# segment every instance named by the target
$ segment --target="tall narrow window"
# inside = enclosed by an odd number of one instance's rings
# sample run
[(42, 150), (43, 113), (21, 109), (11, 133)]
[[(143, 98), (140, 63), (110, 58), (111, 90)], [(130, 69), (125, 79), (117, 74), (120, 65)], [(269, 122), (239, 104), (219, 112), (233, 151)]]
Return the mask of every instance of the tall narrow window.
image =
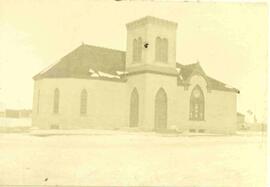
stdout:
[(196, 121), (204, 120), (204, 97), (202, 89), (197, 85), (198, 86), (195, 86), (191, 93), (190, 100), (190, 120), (198, 120)]
[(59, 90), (57, 87), (54, 91), (54, 97), (53, 110), (54, 114), (58, 114), (59, 112), (59, 103), (60, 95)]
[(156, 38), (155, 47), (155, 57), (156, 61), (160, 62), (161, 60), (161, 45), (162, 41), (160, 37), (158, 37)]
[(137, 45), (139, 46), (137, 46), (138, 52), (137, 50), (138, 56), (138, 57), (137, 61), (140, 62), (141, 62), (142, 58), (142, 38), (139, 38), (138, 41)]
[(155, 99), (155, 130), (160, 131), (165, 130), (167, 127), (167, 95), (164, 89), (162, 88), (160, 88), (157, 93)]
[(85, 89), (81, 91), (80, 102), (80, 114), (82, 115), (86, 115), (87, 113), (87, 96), (88, 98), (87, 93), (87, 92)]
[(162, 62), (168, 62), (168, 41), (165, 37), (162, 41)]
[(131, 94), (130, 101), (130, 127), (136, 127), (138, 126), (139, 118), (139, 96), (138, 92), (136, 88), (135, 87)]
[(155, 49), (155, 58), (157, 62), (167, 62), (168, 60), (168, 40), (165, 38), (162, 39), (159, 37), (156, 38)]
[(37, 109), (36, 107), (36, 113), (39, 114), (39, 107), (40, 103), (39, 105), (40, 101), (40, 90), (38, 90), (37, 99), (37, 107), (36, 105)]
[(137, 42), (138, 44), (137, 39), (134, 39), (133, 42), (133, 62), (136, 62), (137, 60), (137, 44), (138, 46)]
[(142, 56), (142, 40), (140, 36), (138, 39), (134, 39), (133, 42), (133, 62), (136, 63), (141, 62)]

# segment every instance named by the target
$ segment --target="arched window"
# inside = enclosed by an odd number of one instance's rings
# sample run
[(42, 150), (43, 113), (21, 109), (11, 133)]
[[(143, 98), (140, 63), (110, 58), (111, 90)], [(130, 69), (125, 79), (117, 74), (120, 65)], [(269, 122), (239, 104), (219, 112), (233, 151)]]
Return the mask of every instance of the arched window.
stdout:
[(87, 113), (87, 100), (88, 94), (87, 96), (87, 92), (85, 89), (81, 91), (80, 100), (80, 114), (82, 115), (86, 115)]
[(156, 38), (155, 49), (155, 58), (157, 62), (167, 62), (168, 60), (168, 40), (165, 38), (162, 39), (159, 37)]
[(155, 99), (155, 130), (160, 131), (165, 130), (167, 127), (167, 95), (164, 89), (162, 88), (160, 88), (157, 93)]
[(138, 62), (141, 62), (142, 58), (142, 38), (139, 37), (137, 45), (139, 46), (137, 46), (138, 50)]
[(168, 41), (165, 37), (162, 41), (162, 62), (168, 62)]
[(133, 42), (133, 62), (136, 62), (137, 60), (137, 47), (138, 43), (137, 45), (137, 39), (134, 39)]
[(162, 41), (160, 37), (158, 37), (156, 38), (155, 47), (155, 60), (159, 62), (161, 62), (161, 45)]
[(54, 114), (58, 114), (59, 112), (59, 105), (60, 95), (59, 90), (57, 87), (54, 91), (54, 97), (53, 110)]
[(136, 88), (135, 87), (131, 94), (130, 101), (130, 127), (136, 127), (138, 126), (139, 118), (139, 96), (138, 92)]
[(142, 40), (140, 36), (138, 39), (134, 39), (133, 42), (133, 61), (134, 63), (139, 62), (141, 61), (142, 57)]
[(190, 120), (196, 120), (201, 121), (199, 120), (204, 120), (204, 97), (202, 89), (197, 85), (198, 86), (195, 86), (191, 93), (190, 100)]

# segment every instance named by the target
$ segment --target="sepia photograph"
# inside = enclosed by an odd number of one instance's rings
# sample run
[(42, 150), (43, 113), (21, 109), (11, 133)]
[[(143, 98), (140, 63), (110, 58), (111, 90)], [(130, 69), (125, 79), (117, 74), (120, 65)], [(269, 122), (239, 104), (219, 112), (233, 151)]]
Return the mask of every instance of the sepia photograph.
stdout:
[(188, 187), (267, 187), (268, 72), (268, 3), (250, 2), (149, 1), (77, 0), (0, 0), (0, 186), (22, 186), (26, 187), (51, 186), (165, 186)]

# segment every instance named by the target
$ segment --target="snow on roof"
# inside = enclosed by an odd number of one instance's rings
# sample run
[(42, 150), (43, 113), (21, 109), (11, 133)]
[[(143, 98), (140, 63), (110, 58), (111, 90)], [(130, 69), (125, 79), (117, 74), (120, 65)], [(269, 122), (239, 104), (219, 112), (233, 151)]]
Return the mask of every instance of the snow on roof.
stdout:
[(76, 78), (89, 77), (89, 68), (99, 71), (105, 72), (111, 74), (116, 74), (116, 71), (124, 71), (125, 67), (125, 52), (123, 51), (116, 50), (100, 47), (89, 45), (83, 44), (72, 51), (60, 59), (57, 64), (50, 66), (42, 71), (43, 72), (38, 74), (33, 77), (34, 80), (51, 77), (55, 78), (59, 78), (72, 77)]
[(117, 75), (114, 75), (106, 73), (99, 71), (98, 72), (98, 73), (101, 77), (114, 78), (120, 79), (121, 78)]
[(97, 72), (90, 68), (89, 70), (89, 74), (90, 73), (92, 74), (89, 76), (94, 77), (99, 77), (99, 74)]
[(93, 69), (92, 70), (90, 67), (89, 72), (93, 74), (96, 73)]
[(129, 72), (123, 71), (117, 71), (115, 72), (119, 75), (127, 74)]
[[(89, 70), (89, 74), (90, 73), (92, 74), (89, 76), (94, 77), (102, 77), (111, 78), (115, 78), (120, 79), (120, 76), (119, 75), (115, 75), (107, 73), (100, 71), (96, 71), (90, 68)], [(126, 72), (121, 72), (121, 73), (119, 72), (121, 71), (117, 72), (119, 74), (123, 74)]]
[(92, 77), (98, 77), (100, 76), (96, 73), (92, 73), (91, 76)]

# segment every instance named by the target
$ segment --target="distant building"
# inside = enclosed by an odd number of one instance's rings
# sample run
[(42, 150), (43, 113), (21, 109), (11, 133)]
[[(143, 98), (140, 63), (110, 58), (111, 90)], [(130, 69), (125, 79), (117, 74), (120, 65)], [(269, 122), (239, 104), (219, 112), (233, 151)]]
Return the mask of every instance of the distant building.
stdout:
[(153, 17), (146, 17), (127, 24), (127, 51), (121, 51), (83, 44), (73, 51), (62, 58), (58, 63), (34, 76), (33, 125), (43, 129), (56, 128), (64, 129), (87, 128), (113, 129), (120, 128), (130, 128), (144, 130), (164, 131), (172, 129), (182, 131), (217, 133), (234, 133), (237, 128), (236, 102), (238, 90), (207, 75), (199, 63), (184, 65), (176, 62), (176, 52), (182, 53), (176, 49), (176, 35), (177, 23)]
[(32, 110), (20, 110), (20, 115), (19, 113), (20, 118), (28, 118), (32, 117)]
[(5, 110), (0, 112), (0, 117), (11, 118), (31, 118), (32, 111), (31, 110), (21, 109), (23, 110), (16, 109), (18, 110), (14, 109), (7, 109)]
[(245, 115), (241, 113), (237, 112), (237, 124), (238, 130), (244, 130), (246, 128), (245, 121)]

